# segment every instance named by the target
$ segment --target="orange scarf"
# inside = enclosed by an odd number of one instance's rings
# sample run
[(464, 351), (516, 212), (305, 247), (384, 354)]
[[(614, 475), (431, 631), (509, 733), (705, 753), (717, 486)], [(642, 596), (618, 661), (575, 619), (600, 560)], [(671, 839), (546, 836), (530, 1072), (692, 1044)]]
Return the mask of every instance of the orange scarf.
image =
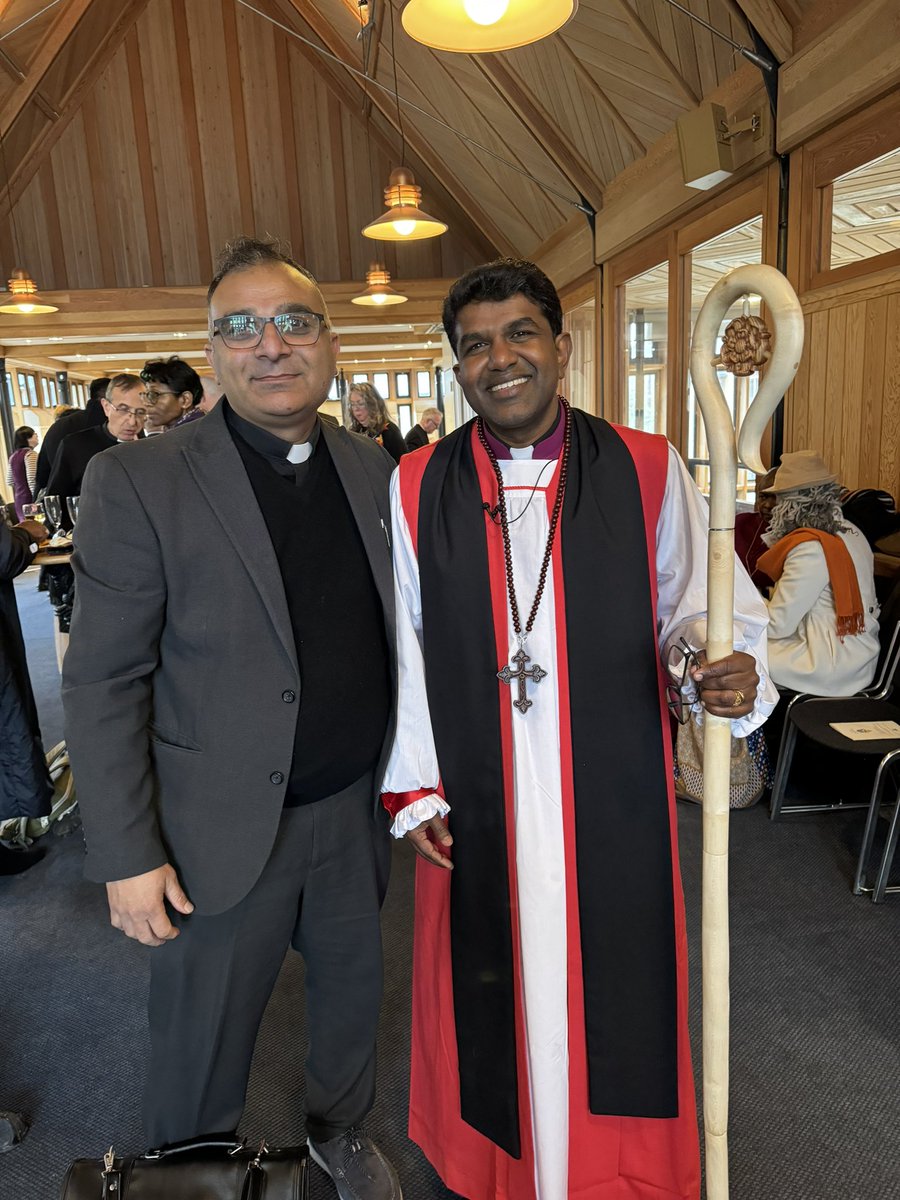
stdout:
[(794, 547), (806, 541), (815, 541), (820, 544), (824, 553), (830, 582), (833, 592), (837, 618), (837, 632), (842, 641), (846, 635), (857, 635), (864, 632), (865, 622), (862, 600), (855, 568), (849, 551), (840, 537), (810, 528), (800, 528), (785, 536), (758, 559), (756, 566), (777, 581), (781, 577), (787, 556)]

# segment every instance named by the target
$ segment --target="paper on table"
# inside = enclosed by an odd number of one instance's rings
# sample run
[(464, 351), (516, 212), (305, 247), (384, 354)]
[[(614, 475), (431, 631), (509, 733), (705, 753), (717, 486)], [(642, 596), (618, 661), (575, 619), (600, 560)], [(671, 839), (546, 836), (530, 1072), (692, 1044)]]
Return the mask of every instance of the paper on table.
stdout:
[(900, 724), (894, 721), (887, 720), (885, 721), (861, 722), (862, 723), (848, 722), (830, 723), (830, 727), (844, 736), (854, 741), (863, 740), (886, 740), (900, 738)]

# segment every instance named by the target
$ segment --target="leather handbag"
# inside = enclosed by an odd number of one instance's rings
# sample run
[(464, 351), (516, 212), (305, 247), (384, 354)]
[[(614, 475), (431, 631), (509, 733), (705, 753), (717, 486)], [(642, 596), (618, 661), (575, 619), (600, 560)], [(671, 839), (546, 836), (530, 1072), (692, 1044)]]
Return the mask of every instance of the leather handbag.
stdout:
[(308, 1148), (304, 1146), (278, 1149), (268, 1146), (264, 1140), (256, 1151), (237, 1141), (196, 1140), (176, 1144), (140, 1155), (115, 1157), (112, 1147), (102, 1159), (78, 1159), (69, 1167), (62, 1189), (61, 1200), (308, 1200)]

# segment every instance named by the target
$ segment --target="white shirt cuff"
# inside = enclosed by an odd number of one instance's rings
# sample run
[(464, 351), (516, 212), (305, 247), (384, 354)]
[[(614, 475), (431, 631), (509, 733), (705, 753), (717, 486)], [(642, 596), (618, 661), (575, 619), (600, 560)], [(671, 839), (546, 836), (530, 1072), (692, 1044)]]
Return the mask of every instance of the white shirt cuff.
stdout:
[(438, 815), (444, 818), (450, 811), (450, 806), (437, 794), (433, 793), (409, 804), (398, 812), (391, 828), (391, 833), (394, 838), (401, 839), (412, 829)]

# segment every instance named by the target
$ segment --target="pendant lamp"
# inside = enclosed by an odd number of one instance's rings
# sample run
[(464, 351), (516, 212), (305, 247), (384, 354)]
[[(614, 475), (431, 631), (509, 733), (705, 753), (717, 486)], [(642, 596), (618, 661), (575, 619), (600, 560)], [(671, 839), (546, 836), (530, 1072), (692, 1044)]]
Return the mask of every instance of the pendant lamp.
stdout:
[(408, 298), (389, 286), (391, 276), (381, 265), (373, 264), (366, 274), (367, 286), (361, 294), (350, 299), (352, 303), (360, 305), (379, 307), (398, 304), (406, 302)]
[(0, 306), (0, 313), (7, 313), (25, 315), (36, 313), (48, 313), (58, 311), (58, 307), (45, 301), (39, 294), (35, 281), (28, 275), (27, 271), (18, 268), (13, 271), (8, 283), (9, 297)]
[(579, 0), (409, 0), (402, 12), (402, 25), (410, 37), (433, 49), (463, 53), (492, 53), (511, 49), (533, 43), (554, 33), (569, 21), (577, 10)]
[(404, 166), (391, 171), (388, 187), (383, 190), (388, 211), (362, 229), (363, 235), (376, 240), (409, 241), (420, 240), (437, 236), (447, 231), (448, 225), (420, 209), (421, 190), (416, 183), (412, 172)]

